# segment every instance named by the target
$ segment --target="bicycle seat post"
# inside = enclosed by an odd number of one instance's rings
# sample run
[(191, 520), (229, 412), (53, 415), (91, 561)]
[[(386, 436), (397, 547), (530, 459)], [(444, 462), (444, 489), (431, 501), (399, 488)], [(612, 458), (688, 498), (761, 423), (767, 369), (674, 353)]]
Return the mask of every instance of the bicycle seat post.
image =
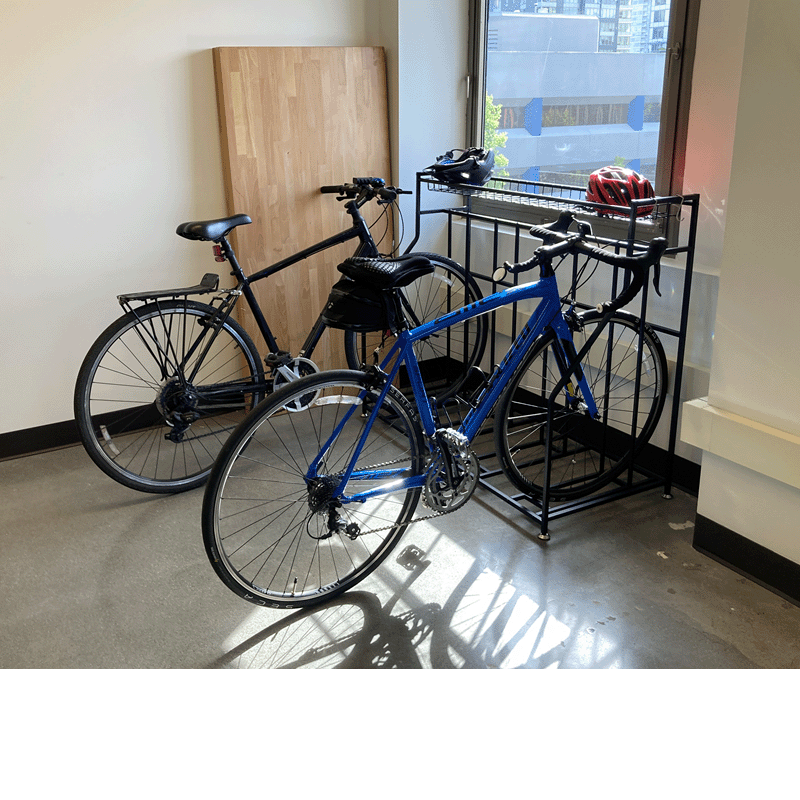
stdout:
[(245, 277), (236, 257), (234, 250), (227, 237), (223, 235), (217, 242), (214, 248), (216, 261), (228, 261), (231, 267), (231, 274), (236, 278), (239, 283), (245, 282)]

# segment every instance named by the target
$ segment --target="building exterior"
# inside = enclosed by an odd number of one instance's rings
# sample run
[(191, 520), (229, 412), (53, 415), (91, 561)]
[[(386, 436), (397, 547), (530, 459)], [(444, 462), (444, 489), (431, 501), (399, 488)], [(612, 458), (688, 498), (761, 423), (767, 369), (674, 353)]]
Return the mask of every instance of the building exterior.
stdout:
[(508, 136), (504, 154), (509, 160), (508, 174), (515, 177), (582, 185), (588, 172), (607, 164), (627, 165), (654, 179), (659, 131), (660, 111), (670, 0), (494, 0), (490, 6), (487, 52), (487, 92), (502, 109), (498, 128)]

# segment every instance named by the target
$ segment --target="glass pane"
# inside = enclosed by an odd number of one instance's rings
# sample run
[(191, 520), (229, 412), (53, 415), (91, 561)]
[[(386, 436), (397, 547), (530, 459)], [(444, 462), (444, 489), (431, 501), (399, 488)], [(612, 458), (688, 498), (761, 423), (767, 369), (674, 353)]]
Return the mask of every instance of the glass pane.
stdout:
[(585, 187), (589, 173), (605, 165), (629, 166), (655, 182), (665, 58), (670, 9), (670, 0), (489, 0), (486, 71), (487, 108), (484, 143), (498, 154), (499, 173), (518, 178)]

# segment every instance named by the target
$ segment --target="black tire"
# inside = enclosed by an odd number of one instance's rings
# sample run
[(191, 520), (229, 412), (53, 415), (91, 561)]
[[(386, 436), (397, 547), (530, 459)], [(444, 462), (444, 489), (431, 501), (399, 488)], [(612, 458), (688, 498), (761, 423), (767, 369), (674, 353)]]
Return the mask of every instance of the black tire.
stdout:
[[(570, 400), (563, 390), (554, 402), (549, 497), (554, 500), (569, 500), (587, 495), (606, 485), (628, 467), (653, 432), (663, 409), (667, 388), (667, 366), (663, 346), (650, 326), (644, 327), (641, 378), (636, 411), (634, 415), (635, 379), (638, 359), (639, 319), (619, 311), (595, 342), (582, 362), (599, 414), (596, 420), (580, 409), (583, 399), (578, 389)], [(562, 375), (556, 362), (555, 337), (551, 330), (537, 341), (500, 399), (495, 416), (495, 444), (502, 468), (516, 487), (532, 497), (541, 497), (543, 490), (547, 399)], [(601, 320), (597, 311), (580, 314), (584, 327), (574, 334), (574, 346), (578, 352)]]
[[(331, 371), (302, 378), (275, 391), (254, 410), (227, 441), (210, 476), (203, 500), (202, 525), (206, 551), (217, 576), (236, 594), (254, 604), (286, 609), (314, 605), (337, 596), (363, 579), (385, 559), (402, 536), (415, 511), (422, 489), (416, 488), (340, 505), (334, 492), (372, 409), (378, 395), (366, 387), (363, 372)], [(423, 434), (411, 406), (399, 391), (391, 386), (356, 464), (357, 469), (371, 468), (395, 471), (383, 481), (392, 482), (402, 475), (421, 474), (424, 462)], [(350, 479), (343, 492), (349, 496), (376, 487), (376, 480)], [(312, 465), (330, 437), (321, 466), (312, 470)], [(341, 528), (331, 533), (331, 509)], [(299, 399), (314, 395), (309, 404)]]
[[(75, 418), (84, 448), (98, 467), (117, 482), (136, 490), (155, 493), (177, 493), (203, 485), (227, 436), (263, 396), (264, 378), (258, 351), (245, 330), (229, 317), (215, 333), (208, 324), (215, 309), (194, 301), (171, 300), (150, 303), (119, 318), (102, 333), (87, 354), (78, 374), (74, 398)], [(199, 346), (186, 358), (194, 341), (202, 336)]]
[[(470, 367), (478, 365), (483, 354), (487, 338), (488, 321), (485, 314), (454, 326), (418, 343), (415, 350), (428, 396), (434, 397), (440, 402), (454, 396), (465, 382)], [(402, 291), (407, 302), (404, 306), (410, 323), (415, 326), (435, 319), (450, 311), (481, 299), (482, 295), (475, 280), (455, 261), (432, 253), (414, 253), (431, 259), (435, 266), (434, 273), (418, 279)], [(348, 366), (353, 369), (360, 369), (365, 365), (371, 365), (374, 351), (379, 346), (379, 363), (396, 339), (391, 335), (380, 348), (383, 333), (359, 333), (345, 331), (345, 350)], [(410, 388), (405, 377), (405, 367), (401, 367), (399, 386), (410, 396)]]

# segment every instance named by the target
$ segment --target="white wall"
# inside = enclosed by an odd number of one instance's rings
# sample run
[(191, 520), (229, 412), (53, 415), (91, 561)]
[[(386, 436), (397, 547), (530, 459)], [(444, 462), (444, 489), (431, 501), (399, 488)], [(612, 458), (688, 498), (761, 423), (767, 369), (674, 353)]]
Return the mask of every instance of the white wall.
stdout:
[[(0, 22), (4, 37), (0, 68), (0, 140), (3, 144), (1, 212), (4, 225), (5, 305), (0, 371), (8, 388), (3, 392), (0, 434), (71, 419), (74, 380), (84, 354), (102, 329), (121, 313), (115, 298), (121, 292), (192, 284), (212, 268), (208, 247), (180, 239), (173, 232), (180, 221), (224, 215), (225, 209), (211, 48), (218, 46), (384, 46), (388, 55), (394, 182), (413, 190), (415, 173), (447, 149), (464, 145), (467, 0), (180, 0), (2, 0)], [(440, 227), (427, 225), (423, 245), (441, 250)], [(408, 243), (413, 225), (413, 199), (403, 204)]]
[(796, 309), (800, 286), (796, 238), (798, 202), (793, 191), (800, 178), (800, 164), (795, 157), (800, 114), (795, 98), (800, 84), (800, 5), (776, 0), (760, 0), (749, 7), (720, 276), (718, 307), (708, 403), (690, 407), (685, 413), (693, 428), (691, 434), (705, 449), (697, 513), (800, 564), (800, 542), (797, 519), (800, 508), (800, 367), (795, 344), (800, 338), (800, 317)]
[[(467, 32), (469, 0), (376, 0), (379, 11), (380, 44), (386, 49), (394, 178), (396, 184), (406, 189), (415, 190), (416, 173), (435, 161), (436, 157), (450, 149), (468, 146), (466, 142), (467, 64)], [(442, 239), (443, 221), (429, 216), (423, 225), (421, 239), (414, 249), (444, 253), (446, 245)], [(406, 228), (405, 244), (409, 243), (413, 235), (415, 199), (409, 196), (401, 202)], [(423, 197), (423, 207), (430, 207), (429, 198)]]
[(69, 0), (2, 0), (0, 11), (3, 45), (0, 49), (0, 141), (2, 145), (0, 215), (3, 225), (3, 303), (0, 373), (4, 379), (0, 433), (71, 419), (74, 380), (84, 354), (102, 329), (121, 313), (115, 298), (121, 292), (192, 284), (213, 267), (208, 247), (180, 239), (173, 232), (180, 221), (225, 215), (225, 208), (211, 49), (216, 46), (371, 45), (373, 0)]

